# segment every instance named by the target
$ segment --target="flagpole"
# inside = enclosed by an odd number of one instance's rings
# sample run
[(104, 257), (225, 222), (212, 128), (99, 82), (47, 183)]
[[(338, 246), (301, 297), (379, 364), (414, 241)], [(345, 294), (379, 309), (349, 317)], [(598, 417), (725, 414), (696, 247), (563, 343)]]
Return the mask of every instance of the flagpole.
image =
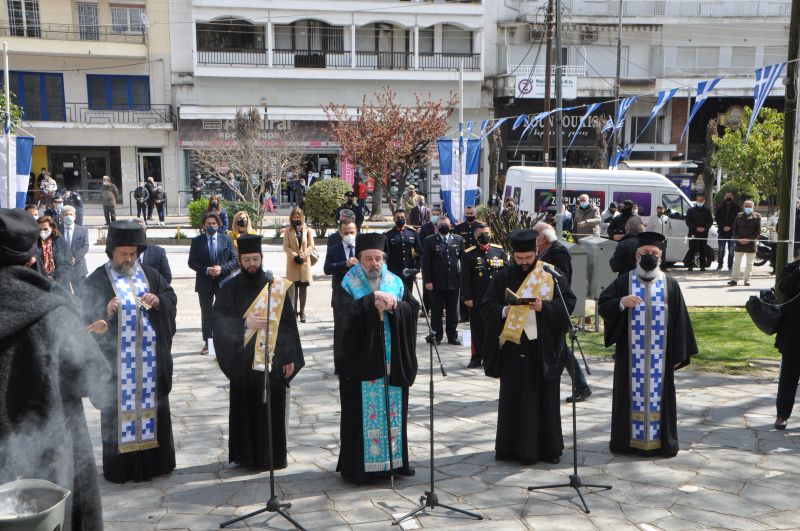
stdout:
[(464, 143), (464, 106), (463, 59), (460, 59), (459, 64), (459, 157), (459, 174), (457, 177), (459, 182), (458, 193), (459, 195), (457, 204), (461, 211), (452, 213), (453, 218), (457, 224), (462, 218), (464, 208), (465, 196), (466, 170), (463, 163), (464, 159), (464, 153), (466, 150)]
[(11, 133), (10, 126), (11, 122), (10, 115), (10, 92), (9, 69), (9, 61), (8, 42), (3, 42), (4, 80), (5, 106), (5, 111), (6, 115), (4, 125), (6, 165), (7, 184), (6, 193), (6, 208), (14, 208), (17, 202), (13, 196), (12, 187), (11, 148), (10, 141)]
[[(556, 118), (555, 126), (556, 186), (556, 233), (558, 242), (563, 240), (563, 220), (564, 214), (560, 211), (563, 198), (563, 116), (560, 112)], [(562, 109), (562, 70), (561, 43), (561, 9), (560, 0), (555, 0), (555, 46), (557, 51), (555, 59), (555, 68), (556, 72), (555, 81), (555, 87), (556, 109)]]

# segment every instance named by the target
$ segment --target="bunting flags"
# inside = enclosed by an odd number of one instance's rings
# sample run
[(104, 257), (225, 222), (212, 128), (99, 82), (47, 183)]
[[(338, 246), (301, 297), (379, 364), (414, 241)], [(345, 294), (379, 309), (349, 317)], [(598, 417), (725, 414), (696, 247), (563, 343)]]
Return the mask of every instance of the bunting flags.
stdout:
[(485, 137), (487, 128), (491, 122), (491, 120), (484, 120), (481, 125), (481, 129), (479, 135), (478, 135), (481, 140)]
[(502, 124), (506, 122), (511, 117), (504, 117), (495, 121), (491, 128), (487, 131), (481, 135), (481, 139), (485, 138), (486, 137), (492, 133), (497, 129), (502, 126)]
[(470, 136), (475, 124), (475, 121), (468, 121), (467, 124), (465, 133), (465, 137), (469, 137)]
[(577, 137), (580, 131), (584, 125), (588, 117), (600, 107), (602, 103), (594, 103), (588, 106), (587, 112), (583, 116), (580, 121), (578, 126), (573, 134), (573, 137), (568, 146), (567, 151), (571, 148)]
[(625, 116), (628, 109), (638, 98), (637, 96), (631, 96), (633, 97), (624, 98), (620, 103), (617, 109), (614, 125), (614, 130), (616, 131), (621, 130), (624, 125)]
[(746, 140), (752, 127), (756, 121), (762, 107), (767, 97), (771, 91), (775, 83), (780, 76), (786, 64), (785, 62), (764, 67), (756, 70), (756, 83), (754, 89), (754, 103), (752, 115), (748, 127), (745, 137)]
[(722, 78), (716, 78), (709, 81), (702, 81), (698, 83), (697, 90), (697, 95), (693, 106), (691, 110), (690, 115), (681, 135), (679, 142), (680, 144), (691, 122), (705, 102), (709, 95), (711, 93)]
[(657, 101), (652, 109), (650, 117), (643, 128), (638, 133), (636, 137), (630, 145), (630, 151), (632, 151), (633, 147), (637, 144), (639, 139), (643, 133), (659, 113), (674, 96), (678, 90), (676, 87), (667, 91), (660, 91), (658, 94)]
[(613, 121), (611, 117), (609, 117), (606, 122), (603, 126), (601, 130), (601, 134), (604, 134), (614, 129), (614, 125)]

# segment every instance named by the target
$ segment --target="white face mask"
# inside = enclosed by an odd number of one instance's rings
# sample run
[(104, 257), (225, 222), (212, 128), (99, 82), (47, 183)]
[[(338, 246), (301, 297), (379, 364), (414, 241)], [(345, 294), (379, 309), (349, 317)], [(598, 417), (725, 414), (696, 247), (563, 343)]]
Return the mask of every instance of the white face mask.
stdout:
[(70, 215), (66, 215), (68, 216), (64, 216), (63, 220), (65, 225), (70, 226), (73, 224), (74, 220), (74, 216)]
[(347, 234), (343, 236), (342, 237), (343, 242), (347, 245), (353, 245), (355, 244), (356, 236), (353, 234)]
[(40, 231), (40, 235), (42, 240), (45, 240), (51, 236), (52, 231), (48, 229), (49, 230), (42, 230)]

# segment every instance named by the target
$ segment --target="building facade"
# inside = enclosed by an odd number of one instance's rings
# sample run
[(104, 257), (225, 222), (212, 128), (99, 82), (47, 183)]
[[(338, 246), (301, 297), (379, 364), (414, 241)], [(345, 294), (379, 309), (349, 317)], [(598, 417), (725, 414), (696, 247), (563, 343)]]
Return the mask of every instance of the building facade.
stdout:
[(56, 179), (60, 187), (80, 191), (86, 203), (99, 203), (102, 177), (108, 174), (121, 192), (120, 204), (127, 205), (138, 180), (151, 176), (166, 187), (170, 211), (176, 207), (175, 151), (174, 122), (170, 84), (170, 49), (167, 0), (5, 0), (5, 8), (0, 15), (0, 27), (10, 51), (10, 87), (13, 101), (23, 108), (22, 129), (35, 137), (32, 172), (37, 174), (45, 167)]

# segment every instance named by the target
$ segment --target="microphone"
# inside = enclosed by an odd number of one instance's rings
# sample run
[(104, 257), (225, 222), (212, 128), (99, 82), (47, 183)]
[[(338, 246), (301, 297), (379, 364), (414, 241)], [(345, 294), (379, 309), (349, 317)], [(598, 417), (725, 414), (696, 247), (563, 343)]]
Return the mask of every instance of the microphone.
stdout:
[(545, 271), (558, 278), (563, 278), (563, 275), (557, 271), (554, 267), (548, 264), (543, 264), (543, 268)]
[(264, 273), (267, 281), (268, 282), (266, 283), (271, 285), (274, 281), (274, 276), (272, 271), (267, 269)]
[(405, 268), (402, 270), (402, 274), (405, 278), (409, 278), (412, 277), (421, 271), (417, 268)]

